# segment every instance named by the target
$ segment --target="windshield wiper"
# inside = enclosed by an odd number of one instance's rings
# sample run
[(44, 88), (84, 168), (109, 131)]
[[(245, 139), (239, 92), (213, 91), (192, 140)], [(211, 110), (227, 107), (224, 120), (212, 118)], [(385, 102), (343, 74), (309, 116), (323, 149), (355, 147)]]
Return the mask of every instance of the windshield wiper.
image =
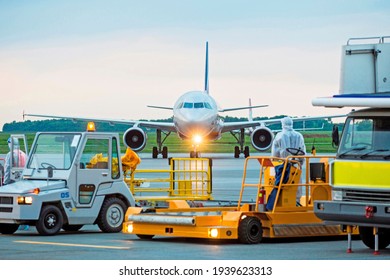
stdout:
[[(390, 150), (388, 149), (376, 149), (378, 150), (373, 150), (364, 154), (359, 157), (362, 159), (363, 159), (371, 155), (376, 152), (386, 152)], [(387, 155), (383, 157), (387, 157), (390, 155)]]
[(360, 151), (365, 149), (368, 147), (363, 146), (362, 147), (358, 147), (352, 148), (338, 155), (338, 157), (343, 157), (347, 155), (349, 153), (353, 151)]

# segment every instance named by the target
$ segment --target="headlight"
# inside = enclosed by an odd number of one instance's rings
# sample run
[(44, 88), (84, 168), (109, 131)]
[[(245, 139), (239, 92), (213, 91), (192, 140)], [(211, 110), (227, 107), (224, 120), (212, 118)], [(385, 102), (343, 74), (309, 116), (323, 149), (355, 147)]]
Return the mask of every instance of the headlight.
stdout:
[(128, 233), (132, 233), (134, 229), (133, 224), (128, 224), (127, 227), (127, 231)]
[(340, 190), (332, 190), (332, 200), (337, 201), (341, 201), (342, 199), (342, 191)]
[(26, 204), (31, 205), (33, 201), (33, 198), (29, 196), (19, 196), (17, 200), (18, 202), (18, 204), (22, 205)]
[(219, 232), (218, 229), (214, 228), (212, 229), (210, 229), (209, 232), (209, 237), (213, 238), (217, 238), (219, 236)]

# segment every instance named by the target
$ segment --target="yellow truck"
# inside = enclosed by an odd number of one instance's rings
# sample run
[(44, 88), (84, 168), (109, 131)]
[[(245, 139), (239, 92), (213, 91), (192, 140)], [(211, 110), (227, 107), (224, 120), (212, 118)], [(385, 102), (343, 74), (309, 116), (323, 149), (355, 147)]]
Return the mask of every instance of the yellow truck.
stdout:
[[(366, 108), (351, 112), (346, 119), (340, 141), (338, 135), (338, 130), (334, 130), (334, 142), (339, 145), (335, 160), (330, 164), (330, 184), (332, 188), (332, 201), (316, 201), (314, 209), (316, 215), (328, 224), (345, 224), (350, 232), (353, 227), (358, 227), (361, 239), (367, 247), (374, 249), (376, 253), (390, 245), (390, 179), (389, 175), (390, 165), (390, 49), (390, 43), (386, 42), (390, 36), (383, 37), (357, 38), (349, 39), (346, 45), (342, 47), (342, 65), (340, 94), (325, 98), (315, 98), (312, 103), (316, 106), (337, 107), (366, 107)], [(351, 237), (349, 239), (347, 252), (352, 252)]]
[[(150, 207), (128, 207), (123, 225), (122, 232), (126, 234), (135, 234), (142, 239), (151, 239), (155, 236), (161, 236), (215, 239), (235, 239), (247, 244), (253, 244), (261, 242), (263, 237), (272, 238), (316, 236), (329, 236), (345, 234), (339, 225), (325, 225), (322, 220), (316, 217), (313, 210), (313, 201), (317, 199), (330, 199), (331, 195), (328, 179), (328, 163), (331, 156), (310, 156), (296, 155), (284, 159), (267, 156), (253, 157), (246, 157), (239, 199), (236, 206), (208, 206), (206, 202), (201, 208), (199, 202), (196, 207), (183, 200), (170, 200), (168, 208)], [(252, 174), (248, 175), (249, 166), (257, 165), (258, 174), (255, 179)], [(299, 204), (296, 200), (296, 194), (299, 187), (305, 189)], [(242, 201), (246, 191), (253, 195), (253, 202)]]
[[(332, 189), (332, 201), (316, 201), (314, 210), (317, 216), (328, 223), (355, 226), (359, 226), (360, 237), (365, 245), (377, 251), (390, 245), (390, 179), (389, 175), (390, 165), (390, 109), (372, 108), (351, 112), (346, 120), (336, 158), (330, 166), (331, 173), (330, 182)], [(351, 251), (351, 243), (349, 243), (347, 251)]]

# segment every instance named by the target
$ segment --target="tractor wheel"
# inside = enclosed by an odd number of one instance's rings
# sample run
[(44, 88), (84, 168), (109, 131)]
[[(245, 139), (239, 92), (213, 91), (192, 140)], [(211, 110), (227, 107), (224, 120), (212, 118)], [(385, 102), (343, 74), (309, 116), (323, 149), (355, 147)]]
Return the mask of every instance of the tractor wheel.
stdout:
[(19, 224), (0, 224), (0, 233), (3, 234), (12, 234), (16, 232), (18, 230)]
[(97, 223), (99, 227), (103, 232), (110, 233), (120, 232), (122, 230), (122, 226), (124, 219), (126, 208), (127, 210), (125, 203), (120, 199), (116, 197), (109, 197), (104, 201), (98, 217)]
[[(375, 237), (373, 233), (373, 227), (359, 227), (359, 231), (360, 237), (363, 243), (368, 247), (372, 249), (375, 249)], [(378, 249), (383, 249), (389, 246), (390, 244), (390, 229), (380, 228), (378, 230), (379, 243), (378, 241)]]
[(38, 220), (36, 223), (36, 228), (38, 232), (42, 235), (54, 235), (58, 233), (62, 227), (63, 225), (63, 216), (61, 211), (57, 206), (53, 205), (45, 205), (47, 206), (43, 206)]
[(260, 243), (262, 239), (263, 230), (262, 229), (261, 221), (257, 218), (252, 216), (251, 218), (250, 216), (241, 220), (238, 229), (238, 238), (241, 243), (248, 244), (253, 244)]

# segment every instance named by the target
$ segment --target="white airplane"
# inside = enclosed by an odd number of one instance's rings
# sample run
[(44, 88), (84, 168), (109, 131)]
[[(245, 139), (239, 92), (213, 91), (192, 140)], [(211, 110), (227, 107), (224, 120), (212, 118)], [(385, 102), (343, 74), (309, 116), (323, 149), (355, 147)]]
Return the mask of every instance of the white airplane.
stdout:
[[(153, 108), (164, 109), (173, 111), (173, 122), (162, 122), (123, 120), (121, 119), (105, 119), (74, 117), (33, 114), (24, 114), (24, 116), (51, 118), (69, 119), (75, 121), (79, 120), (88, 121), (103, 122), (133, 125), (123, 134), (123, 140), (126, 145), (136, 152), (140, 151), (145, 147), (147, 140), (146, 132), (140, 127), (156, 129), (157, 134), (156, 141), (157, 146), (153, 146), (152, 157), (156, 159), (160, 153), (164, 159), (168, 157), (168, 148), (163, 145), (168, 136), (173, 132), (177, 133), (181, 140), (190, 139), (192, 142), (193, 149), (190, 153), (190, 157), (198, 157), (198, 152), (197, 148), (201, 142), (217, 140), (221, 138), (222, 133), (229, 132), (236, 138), (237, 144), (234, 148), (234, 157), (237, 158), (243, 153), (245, 157), (249, 157), (249, 147), (245, 145), (245, 134), (249, 134), (251, 139), (251, 143), (254, 148), (259, 151), (265, 151), (270, 148), (274, 137), (274, 132), (265, 125), (280, 123), (281, 119), (274, 119), (259, 121), (252, 120), (252, 108), (264, 107), (268, 105), (249, 106), (224, 109), (220, 109), (214, 99), (209, 93), (208, 66), (208, 42), (206, 42), (205, 86), (203, 91), (192, 91), (185, 93), (178, 98), (173, 107), (153, 106), (147, 106)], [(248, 121), (232, 122), (224, 122), (218, 113), (245, 109), (250, 109), (250, 116)], [(292, 118), (295, 120), (309, 120), (336, 117), (341, 116), (323, 116), (321, 117), (312, 117)]]

